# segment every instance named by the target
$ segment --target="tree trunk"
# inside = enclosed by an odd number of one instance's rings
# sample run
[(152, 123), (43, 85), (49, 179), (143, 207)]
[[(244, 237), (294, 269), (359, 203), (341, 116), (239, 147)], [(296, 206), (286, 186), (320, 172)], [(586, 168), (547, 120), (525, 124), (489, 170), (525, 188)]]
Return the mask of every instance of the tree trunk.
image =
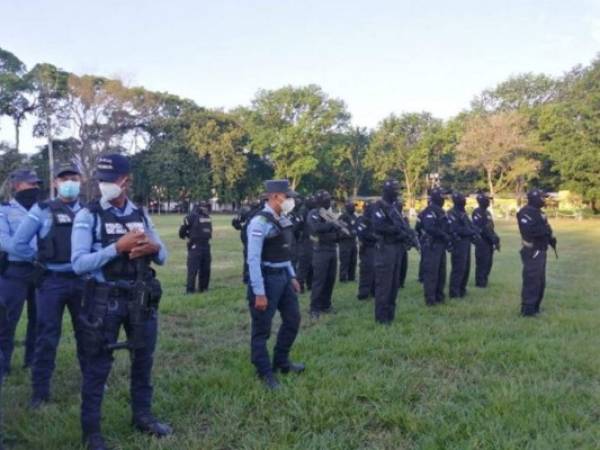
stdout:
[(486, 169), (486, 171), (488, 187), (491, 199), (491, 204), (493, 207), (495, 194), (493, 180), (492, 175), (492, 171)]
[(352, 192), (353, 199), (357, 199), (356, 198), (358, 195), (358, 185), (355, 184), (353, 187)]
[(52, 132), (52, 128), (51, 119), (47, 110), (46, 113), (47, 136), (48, 140), (48, 149), (49, 171), (49, 182), (50, 198), (52, 201), (55, 197), (54, 190), (52, 186), (52, 183), (54, 171), (54, 156), (53, 151)]
[(598, 208), (597, 204), (597, 200), (594, 198), (593, 197), (590, 201), (590, 206), (594, 214), (598, 214), (600, 211)]
[(405, 179), (406, 191), (408, 199), (408, 205), (410, 208), (414, 208), (415, 206), (416, 201), (414, 197), (412, 183), (409, 178), (406, 171), (405, 172)]
[(15, 148), (17, 153), (19, 152), (20, 144), (20, 120), (15, 120), (14, 126), (15, 128)]

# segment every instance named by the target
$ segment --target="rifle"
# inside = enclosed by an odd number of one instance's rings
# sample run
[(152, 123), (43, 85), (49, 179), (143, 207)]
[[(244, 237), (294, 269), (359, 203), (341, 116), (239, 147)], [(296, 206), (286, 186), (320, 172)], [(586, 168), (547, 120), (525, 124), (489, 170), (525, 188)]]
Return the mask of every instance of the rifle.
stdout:
[(557, 250), (557, 242), (555, 238), (551, 238), (549, 244), (553, 250), (555, 255), (556, 259), (560, 259), (559, 258)]
[(127, 341), (107, 345), (108, 350), (114, 350), (127, 349), (131, 351), (144, 348), (146, 344), (145, 339), (145, 323), (150, 311), (151, 297), (152, 290), (147, 277), (149, 270), (147, 258), (139, 258), (136, 262), (136, 279), (133, 285), (127, 284), (127, 289), (130, 289), (131, 297), (127, 304), (131, 329)]
[(332, 223), (337, 227), (342, 234), (348, 237), (355, 237), (351, 231), (348, 227), (346, 223), (340, 220), (338, 216), (337, 216), (332, 212), (323, 208), (319, 208), (319, 216), (327, 222)]

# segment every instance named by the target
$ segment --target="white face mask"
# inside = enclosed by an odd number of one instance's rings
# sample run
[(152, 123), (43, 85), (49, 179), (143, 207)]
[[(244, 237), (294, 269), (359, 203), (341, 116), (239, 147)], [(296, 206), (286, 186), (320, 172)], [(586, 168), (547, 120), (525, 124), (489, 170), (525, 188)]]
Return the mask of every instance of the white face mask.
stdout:
[(286, 198), (283, 202), (281, 207), (282, 209), (283, 214), (289, 214), (295, 207), (295, 202), (294, 198)]
[(103, 200), (108, 202), (113, 200), (117, 198), (121, 194), (123, 189), (115, 183), (105, 182), (100, 182), (99, 187), (101, 194)]

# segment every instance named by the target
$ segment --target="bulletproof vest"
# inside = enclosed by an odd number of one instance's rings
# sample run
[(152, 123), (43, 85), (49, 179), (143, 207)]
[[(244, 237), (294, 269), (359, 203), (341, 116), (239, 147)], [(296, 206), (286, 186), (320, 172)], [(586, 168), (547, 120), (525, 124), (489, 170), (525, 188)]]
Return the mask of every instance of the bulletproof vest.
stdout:
[(212, 236), (212, 225), (210, 217), (204, 215), (198, 214), (192, 214), (189, 216), (190, 224), (190, 228), (189, 235), (190, 241), (194, 243), (203, 242), (210, 240)]
[[(429, 214), (433, 214), (435, 221), (435, 227), (440, 231), (447, 233), (449, 233), (449, 222), (446, 213), (443, 208), (437, 205), (431, 204), (421, 212), (423, 218), (424, 217)], [(427, 231), (423, 228), (425, 235), (428, 236)]]
[(71, 236), (74, 218), (75, 214), (70, 207), (59, 199), (38, 204), (41, 209), (49, 209), (52, 220), (52, 224), (48, 233), (42, 238), (38, 237), (38, 258), (40, 262), (60, 264), (65, 263), (70, 263), (71, 259)]
[[(354, 214), (344, 213), (339, 217), (339, 219), (347, 224), (349, 230), (354, 231), (356, 226), (357, 217)], [(355, 236), (349, 236), (343, 235), (345, 236), (340, 237), (340, 240), (355, 240)]]
[(361, 242), (366, 245), (374, 245), (377, 240), (376, 236), (372, 233), (372, 227), (368, 218), (364, 216), (359, 216), (356, 221), (356, 228), (358, 237)]
[(545, 214), (539, 209), (527, 205), (519, 210), (517, 214), (517, 218), (522, 239), (525, 246), (539, 250), (547, 250), (551, 234), (549, 232), (542, 235), (539, 234), (539, 230), (542, 226), (547, 230), (547, 219)]
[(269, 236), (265, 237), (261, 256), (261, 260), (265, 262), (276, 263), (290, 261), (292, 257), (291, 251), (294, 239), (293, 232), (293, 225), (289, 219), (282, 217), (279, 221), (270, 213), (266, 211), (262, 211), (256, 214), (263, 217), (274, 226), (277, 232)]
[[(90, 211), (94, 216), (94, 238), (97, 242), (97, 236), (95, 231), (98, 220), (100, 224), (100, 242), (103, 248), (117, 242), (119, 239), (130, 231), (139, 230), (144, 231), (147, 224), (147, 219), (141, 209), (133, 209), (128, 216), (118, 217), (109, 211), (103, 209), (98, 202), (96, 202), (89, 207)], [(138, 270), (139, 266), (135, 260), (130, 260), (126, 254), (121, 254), (102, 267), (102, 273), (107, 281), (128, 280), (135, 280), (138, 276)], [(143, 270), (150, 271), (150, 264), (147, 257)]]

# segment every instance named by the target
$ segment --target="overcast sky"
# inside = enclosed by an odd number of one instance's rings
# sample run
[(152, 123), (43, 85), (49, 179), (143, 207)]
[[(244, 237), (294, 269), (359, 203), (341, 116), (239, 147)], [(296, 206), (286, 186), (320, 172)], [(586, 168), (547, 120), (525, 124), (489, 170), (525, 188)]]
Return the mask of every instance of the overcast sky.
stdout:
[[(356, 125), (374, 127), (384, 117), (393, 112), (428, 110), (438, 117), (448, 118), (466, 108), (474, 95), (514, 74), (531, 71), (559, 75), (578, 63), (588, 64), (600, 50), (600, 1), (545, 1), (509, 0), (499, 1), (301, 0), (232, 0), (206, 1), (178, 0), (162, 1), (0, 0), (0, 46), (14, 53), (30, 67), (39, 62), (49, 62), (71, 72), (117, 76), (132, 84), (191, 98), (202, 106), (231, 108), (249, 102), (259, 88), (274, 89), (288, 84), (297, 85), (316, 83), (332, 96), (345, 99)], [(3, 120), (0, 139), (13, 141), (11, 123)], [(36, 143), (24, 136), (24, 150)]]

